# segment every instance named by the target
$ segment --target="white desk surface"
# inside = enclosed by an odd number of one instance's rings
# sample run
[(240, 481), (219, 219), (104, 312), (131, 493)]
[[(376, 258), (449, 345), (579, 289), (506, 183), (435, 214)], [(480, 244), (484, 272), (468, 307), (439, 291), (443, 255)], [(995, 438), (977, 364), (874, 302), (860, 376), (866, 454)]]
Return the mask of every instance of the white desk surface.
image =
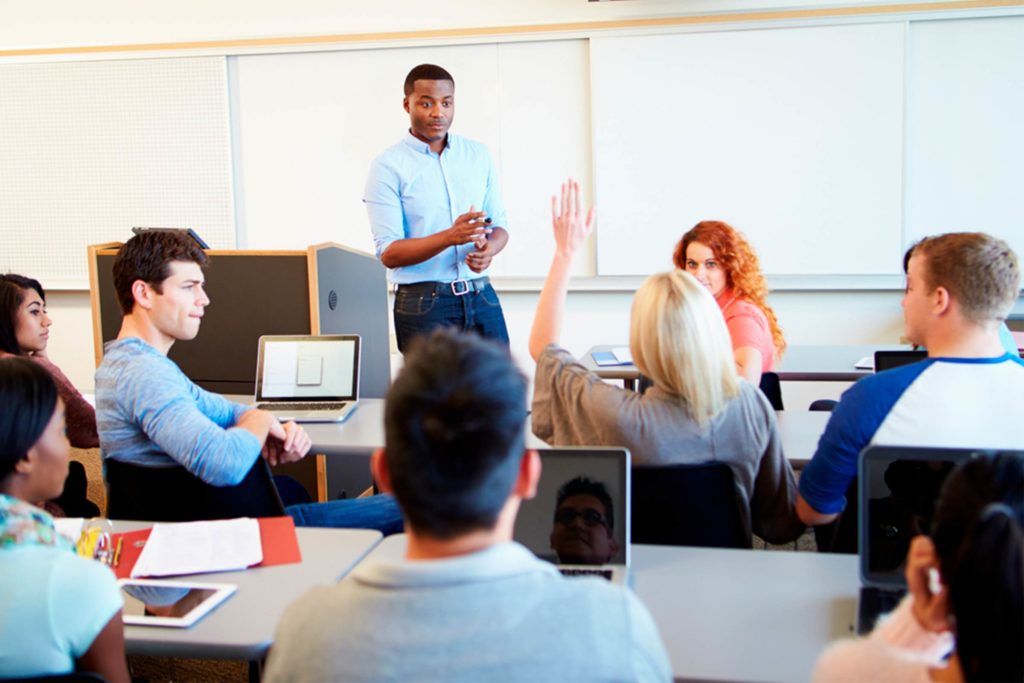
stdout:
[[(787, 348), (776, 371), (782, 381), (855, 381), (872, 372), (855, 368), (856, 363), (865, 356), (872, 356), (876, 350), (910, 350), (908, 345), (840, 345), (834, 346), (812, 345), (794, 345)], [(596, 351), (608, 351), (616, 347), (612, 345), (599, 345), (591, 348), (579, 359), (582, 364), (599, 376), (606, 379), (635, 380), (639, 374), (635, 365), (608, 366), (597, 366), (593, 360), (592, 353)]]
[[(314, 444), (314, 451), (331, 456), (354, 455), (367, 456), (384, 443), (383, 413), (383, 399), (361, 399), (359, 407), (346, 422), (339, 424), (304, 424)], [(815, 451), (818, 439), (823, 432), (830, 414), (826, 412), (792, 411), (777, 411), (777, 416), (784, 452), (795, 467), (806, 464)], [(549, 446), (533, 435), (528, 421), (527, 426), (527, 446), (531, 448), (544, 448)]]
[[(259, 660), (265, 657), (270, 647), (277, 624), (286, 607), (311, 587), (336, 583), (356, 565), (382, 538), (380, 532), (367, 530), (299, 528), (297, 533), (302, 563), (250, 569), (245, 571), (197, 575), (181, 578), (201, 581), (236, 584), (238, 591), (192, 627), (186, 629), (133, 626), (125, 626), (126, 649), (128, 654), (180, 657)], [(148, 527), (151, 523), (115, 521), (115, 529), (120, 532)]]
[[(859, 582), (856, 556), (802, 552), (741, 550), (634, 545), (632, 549), (632, 588), (653, 615), (670, 657), (674, 678), (686, 680), (771, 681), (808, 681), (815, 660), (830, 641), (853, 635)], [(387, 537), (364, 560), (398, 560), (405, 554), (405, 534)]]

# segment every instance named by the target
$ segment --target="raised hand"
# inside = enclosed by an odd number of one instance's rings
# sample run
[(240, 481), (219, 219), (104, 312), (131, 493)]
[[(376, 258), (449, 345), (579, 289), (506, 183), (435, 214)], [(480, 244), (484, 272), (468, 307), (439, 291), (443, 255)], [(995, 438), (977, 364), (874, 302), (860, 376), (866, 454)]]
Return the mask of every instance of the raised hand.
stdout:
[(587, 213), (584, 221), (582, 213), (582, 206), (579, 183), (571, 178), (561, 186), (561, 198), (552, 197), (552, 222), (558, 256), (571, 257), (580, 249), (587, 238), (592, 233), (595, 216), (595, 208), (591, 207)]

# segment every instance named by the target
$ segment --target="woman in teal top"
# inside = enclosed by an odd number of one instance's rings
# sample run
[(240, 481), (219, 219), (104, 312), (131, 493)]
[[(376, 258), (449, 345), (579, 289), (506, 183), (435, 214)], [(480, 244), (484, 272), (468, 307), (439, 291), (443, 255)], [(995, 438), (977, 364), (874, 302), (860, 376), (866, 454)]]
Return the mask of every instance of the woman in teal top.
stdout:
[(97, 673), (111, 683), (129, 682), (125, 656), (120, 594), (112, 571), (104, 565), (77, 555), (71, 542), (56, 533), (52, 517), (34, 505), (59, 495), (68, 471), (69, 443), (65, 435), (64, 408), (53, 380), (45, 369), (22, 357), (0, 358), (0, 498), (0, 626), (0, 679), (63, 674), (78, 670)]

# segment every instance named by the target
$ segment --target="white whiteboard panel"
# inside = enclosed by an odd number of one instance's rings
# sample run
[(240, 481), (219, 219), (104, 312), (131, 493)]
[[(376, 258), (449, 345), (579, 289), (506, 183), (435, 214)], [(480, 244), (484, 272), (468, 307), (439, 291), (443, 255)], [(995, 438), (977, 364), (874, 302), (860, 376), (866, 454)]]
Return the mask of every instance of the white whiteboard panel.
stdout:
[(130, 238), (131, 226), (192, 227), (214, 248), (234, 248), (235, 236), (226, 73), (224, 57), (68, 63), (9, 64), (0, 68), (0, 233), (5, 243), (0, 255), (0, 271), (20, 272), (40, 279), (47, 288), (85, 288), (88, 280), (86, 245)]
[(591, 55), (596, 192), (600, 215), (597, 250), (599, 275), (638, 275), (670, 267), (672, 249), (682, 233), (704, 218), (726, 220), (745, 233), (759, 252), (765, 272), (783, 275), (867, 275), (899, 273), (902, 224), (902, 147), (904, 27), (900, 23), (593, 39)]
[(908, 96), (907, 215), (907, 240), (912, 241), (926, 235), (952, 231), (983, 231), (1005, 238), (1019, 255), (1024, 256), (1024, 16), (967, 20), (927, 22), (911, 24)]
[[(308, 244), (330, 240), (372, 253), (373, 245), (362, 196), (371, 159), (404, 136), (410, 122), (402, 107), (404, 77), (414, 65), (425, 62), (440, 64), (452, 73), (456, 82), (456, 111), (452, 131), (487, 144), (498, 168), (512, 237), (504, 255), (492, 265), (492, 275), (544, 273), (550, 256), (529, 248), (531, 232), (550, 232), (549, 198), (561, 177), (571, 172), (586, 174), (589, 164), (585, 42), (579, 41), (514, 45), (479, 45), (253, 56), (233, 59), (232, 93), (235, 104), (236, 162), (239, 190), (239, 242), (248, 248), (303, 248)], [(564, 129), (571, 120), (575, 131)], [(545, 220), (538, 224), (538, 210)]]

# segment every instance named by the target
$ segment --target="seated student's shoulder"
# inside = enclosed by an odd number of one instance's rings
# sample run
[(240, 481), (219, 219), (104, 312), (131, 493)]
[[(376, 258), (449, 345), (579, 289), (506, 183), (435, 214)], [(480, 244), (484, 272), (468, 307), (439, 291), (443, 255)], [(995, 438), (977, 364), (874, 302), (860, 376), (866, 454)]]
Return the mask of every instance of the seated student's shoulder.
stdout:
[(909, 657), (902, 657), (885, 644), (869, 638), (852, 639), (848, 638), (832, 644), (820, 656), (815, 666), (811, 679), (813, 683), (861, 683), (865, 681), (901, 681), (909, 683), (930, 683), (931, 679), (926, 665)]

